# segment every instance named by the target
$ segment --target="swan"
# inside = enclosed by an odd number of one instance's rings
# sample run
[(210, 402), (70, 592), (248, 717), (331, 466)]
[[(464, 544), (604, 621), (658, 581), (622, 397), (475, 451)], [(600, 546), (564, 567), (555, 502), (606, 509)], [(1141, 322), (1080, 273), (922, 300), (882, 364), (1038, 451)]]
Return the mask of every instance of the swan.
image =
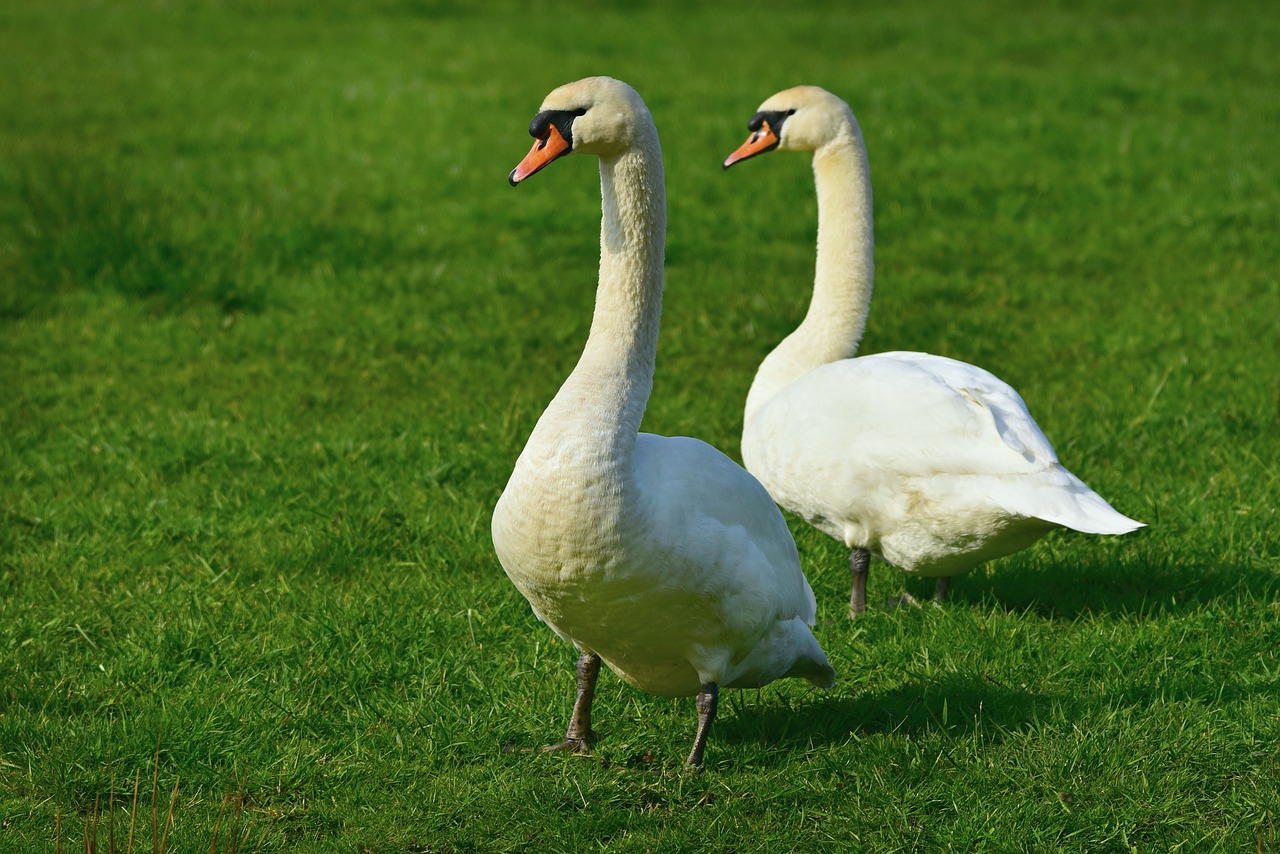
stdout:
[(656, 127), (640, 95), (623, 81), (594, 76), (557, 88), (547, 96), (529, 128), (536, 143), (508, 177), (514, 187), (561, 156), (587, 152), (600, 158), (602, 217), (599, 279), (590, 333), (579, 361), (536, 424), (493, 511), (492, 539), (499, 562), (537, 616), (578, 651), (576, 699), (564, 741), (544, 749), (586, 752), (592, 739), (591, 706), (601, 661), (635, 688), (662, 697), (695, 696), (699, 722), (686, 766), (700, 767), (721, 688), (757, 687), (783, 677), (801, 677), (824, 689), (833, 686), (835, 673), (811, 631), (817, 606), (784, 518), (762, 484), (722, 453), (697, 439), (637, 433), (652, 385), (661, 311), (666, 210), (662, 161)]
[(1053, 529), (1066, 528), (1093, 534), (1124, 534), (1145, 525), (1118, 512), (1060, 463), (1051, 445), (1015, 389), (980, 367), (940, 356), (913, 352), (890, 352), (854, 358), (869, 309), (873, 279), (873, 216), (869, 166), (859, 123), (845, 101), (819, 87), (800, 86), (767, 98), (748, 124), (751, 135), (724, 163), (724, 168), (771, 150), (812, 151), (819, 215), (814, 292), (805, 319), (761, 362), (747, 397), (742, 438), (743, 462), (780, 504), (851, 549), (851, 617), (865, 611), (866, 581), (871, 551), (907, 574), (937, 578), (935, 601), (944, 599), (952, 576), (1027, 547)]

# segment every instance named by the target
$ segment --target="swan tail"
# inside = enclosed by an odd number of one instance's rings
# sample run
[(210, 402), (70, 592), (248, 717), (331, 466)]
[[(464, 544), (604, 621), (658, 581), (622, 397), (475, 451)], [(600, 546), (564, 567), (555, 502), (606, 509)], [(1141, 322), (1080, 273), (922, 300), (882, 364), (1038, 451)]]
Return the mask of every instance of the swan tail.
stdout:
[(797, 660), (783, 678), (802, 678), (818, 688), (825, 690), (829, 690), (834, 687), (837, 674), (833, 667), (819, 649), (817, 657), (805, 657)]
[(799, 637), (800, 649), (793, 665), (786, 675), (788, 677), (803, 678), (820, 689), (828, 690), (835, 686), (836, 672), (829, 662), (816, 637), (806, 628), (803, 632), (795, 632)]
[(1087, 493), (1076, 496), (1073, 508), (1075, 512), (1064, 518), (1045, 519), (1083, 533), (1105, 535), (1118, 535), (1125, 534), (1146, 526), (1143, 522), (1138, 521), (1126, 516), (1113, 508), (1108, 502), (1095, 492), (1089, 489)]
[(802, 678), (823, 689), (829, 689), (834, 686), (836, 674), (816, 638), (800, 618), (778, 621), (767, 637), (744, 659), (726, 673), (720, 687), (735, 688), (750, 688), (762, 686), (780, 678)]
[(1145, 527), (1145, 523), (1132, 519), (1117, 511), (1100, 495), (1069, 471), (1058, 464), (1038, 478), (1028, 490), (1026, 482), (1006, 483), (1006, 490), (996, 490), (995, 497), (1011, 512), (1084, 533), (1103, 535), (1121, 535)]
[(816, 662), (808, 671), (791, 674), (803, 678), (818, 688), (825, 690), (830, 690), (835, 686), (836, 672), (832, 666), (824, 660), (820, 666)]

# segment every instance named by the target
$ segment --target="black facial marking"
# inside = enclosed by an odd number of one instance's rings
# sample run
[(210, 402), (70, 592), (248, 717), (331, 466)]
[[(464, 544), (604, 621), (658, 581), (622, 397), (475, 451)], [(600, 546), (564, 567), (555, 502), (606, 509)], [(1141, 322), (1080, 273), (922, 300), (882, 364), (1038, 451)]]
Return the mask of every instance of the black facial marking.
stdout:
[(759, 132), (767, 121), (774, 135), (780, 138), (782, 125), (786, 118), (795, 113), (795, 108), (785, 111), (761, 111), (756, 113), (748, 123), (749, 131)]
[(548, 110), (538, 113), (532, 121), (529, 127), (530, 135), (537, 139), (545, 139), (548, 135), (550, 126), (554, 125), (559, 133), (569, 145), (571, 151), (573, 142), (572, 133), (572, 125), (575, 118), (586, 113), (585, 107), (574, 110)]

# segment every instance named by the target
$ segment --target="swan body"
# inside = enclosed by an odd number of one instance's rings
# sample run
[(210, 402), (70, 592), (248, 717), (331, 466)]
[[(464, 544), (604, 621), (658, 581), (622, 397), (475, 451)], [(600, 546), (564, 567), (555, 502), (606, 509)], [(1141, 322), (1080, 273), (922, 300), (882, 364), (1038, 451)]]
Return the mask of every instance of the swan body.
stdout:
[(759, 411), (744, 434), (743, 451), (746, 466), (762, 478), (778, 502), (853, 549), (868, 549), (908, 574), (945, 578), (968, 570), (982, 562), (1018, 551), (1058, 526), (1096, 534), (1122, 534), (1135, 527), (1061, 464), (1015, 390), (984, 370), (962, 362), (922, 353), (890, 352), (834, 362), (819, 367), (784, 388)]
[(865, 609), (866, 553), (873, 552), (906, 573), (940, 579), (937, 599), (945, 595), (947, 578), (1026, 547), (1056, 527), (1098, 534), (1123, 534), (1143, 525), (1119, 513), (1059, 462), (1052, 447), (1014, 388), (977, 366), (926, 353), (892, 352), (854, 358), (869, 309), (874, 269), (871, 185), (865, 147), (857, 120), (845, 102), (818, 87), (797, 87), (768, 98), (749, 124), (753, 134), (725, 163), (725, 167), (772, 149), (812, 151), (819, 206), (818, 250), (813, 298), (803, 323), (763, 360), (747, 398), (742, 441), (743, 460), (779, 503), (853, 550), (852, 612)]
[(492, 521), (493, 543), (502, 567), (538, 617), (579, 650), (578, 697), (563, 747), (585, 750), (590, 738), (590, 705), (600, 661), (636, 688), (663, 697), (698, 695), (699, 729), (688, 763), (699, 766), (719, 688), (756, 687), (785, 676), (803, 677), (821, 687), (831, 687), (835, 675), (812, 632), (816, 605), (786, 523), (763, 485), (723, 454), (700, 440), (637, 432), (652, 385), (662, 298), (665, 202), (661, 156), (656, 129), (640, 96), (623, 82), (597, 76), (559, 87), (548, 96), (529, 130), (538, 141), (510, 177), (514, 185), (564, 154), (584, 152), (600, 157), (602, 215), (600, 275), (590, 333), (580, 361), (538, 421), (495, 508)]

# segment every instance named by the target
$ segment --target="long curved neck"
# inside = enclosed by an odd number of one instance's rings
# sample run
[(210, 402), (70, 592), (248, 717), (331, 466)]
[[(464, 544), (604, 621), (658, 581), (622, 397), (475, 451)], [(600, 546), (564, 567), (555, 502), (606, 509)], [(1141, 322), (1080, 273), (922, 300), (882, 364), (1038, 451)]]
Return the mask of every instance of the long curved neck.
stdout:
[(601, 159), (602, 215), (600, 269), (595, 308), (588, 339), (579, 362), (539, 421), (561, 437), (574, 436), (578, 452), (610, 466), (629, 464), (652, 385), (661, 312), (666, 214), (662, 164), (656, 131), (619, 156)]
[(866, 149), (855, 122), (846, 133), (814, 152), (813, 164), (818, 200), (818, 234), (814, 292), (804, 321), (766, 357), (758, 370), (747, 400), (746, 418), (787, 385), (820, 365), (854, 356), (863, 331), (870, 305), (874, 277), (872, 192)]

